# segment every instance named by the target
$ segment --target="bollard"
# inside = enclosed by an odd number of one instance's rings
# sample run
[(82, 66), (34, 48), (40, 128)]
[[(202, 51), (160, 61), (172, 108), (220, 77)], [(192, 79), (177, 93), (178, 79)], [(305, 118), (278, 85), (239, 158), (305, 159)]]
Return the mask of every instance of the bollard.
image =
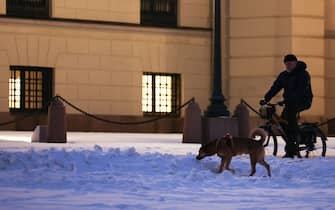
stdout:
[(201, 111), (198, 104), (197, 103), (193, 101), (193, 102), (189, 104), (185, 111), (184, 123), (183, 130), (183, 143), (201, 143), (202, 133)]
[(203, 145), (207, 144), (216, 139), (224, 137), (228, 132), (232, 137), (238, 136), (238, 118), (226, 117), (222, 116), (224, 117), (204, 117), (202, 123), (202, 140), (201, 144)]
[(238, 132), (240, 137), (250, 137), (250, 118), (248, 108), (247, 109), (246, 104), (245, 106), (241, 100), (241, 103), (237, 105), (235, 110), (234, 114), (238, 119)]
[(67, 139), (67, 135), (66, 132), (67, 128), (66, 115), (65, 107), (61, 101), (57, 98), (56, 99), (52, 101), (48, 109), (48, 121), (47, 136), (47, 140), (45, 140), (49, 143), (66, 143)]

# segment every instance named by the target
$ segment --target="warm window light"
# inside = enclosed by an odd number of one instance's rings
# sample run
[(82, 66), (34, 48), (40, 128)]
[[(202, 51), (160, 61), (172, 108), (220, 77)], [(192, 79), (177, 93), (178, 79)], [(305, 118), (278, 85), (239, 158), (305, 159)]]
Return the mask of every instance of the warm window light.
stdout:
[(172, 110), (171, 93), (172, 95), (172, 83), (171, 76), (156, 76), (155, 79), (155, 104), (155, 108), (156, 112), (171, 112)]
[(50, 100), (52, 96), (52, 73), (53, 69), (44, 67), (22, 66), (10, 66), (9, 91), (9, 107), (10, 111), (17, 111), (22, 112), (30, 110), (46, 111), (46, 105)]
[(11, 77), (9, 80), (9, 108), (14, 109), (19, 109), (20, 107), (20, 98), (21, 86), (21, 82), (20, 78), (12, 79)]
[(143, 75), (142, 80), (142, 111), (145, 112), (152, 112), (152, 100), (153, 96), (152, 89), (152, 75)]
[(172, 112), (172, 77), (170, 76), (156, 75), (143, 75), (142, 80), (142, 111), (145, 112), (152, 112), (165, 113)]

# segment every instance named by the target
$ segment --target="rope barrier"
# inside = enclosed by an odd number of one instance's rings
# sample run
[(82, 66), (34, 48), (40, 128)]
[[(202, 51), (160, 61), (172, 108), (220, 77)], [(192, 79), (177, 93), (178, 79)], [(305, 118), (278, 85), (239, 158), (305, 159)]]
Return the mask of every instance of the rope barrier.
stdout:
[[(108, 123), (122, 125), (136, 125), (149, 123), (163, 119), (169, 117), (174, 114), (175, 114), (190, 103), (194, 103), (195, 98), (192, 98), (172, 112), (167, 113), (164, 115), (159, 116), (155, 118), (150, 119), (141, 121), (125, 122), (111, 120), (100, 117), (97, 116), (89, 113), (74, 105), (64, 98), (58, 95), (54, 97), (42, 108), (46, 108), (49, 105), (51, 101), (56, 100), (61, 100), (68, 105), (86, 116), (94, 119), (97, 120)], [(37, 114), (40, 114), (40, 111), (34, 111), (30, 113), (29, 113), (18, 119), (0, 123), (0, 126), (3, 126), (19, 122), (25, 119), (33, 116)], [(248, 108), (258, 115), (261, 116), (261, 114), (243, 99), (241, 99), (241, 103), (245, 104)], [(318, 123), (317, 126), (319, 127), (327, 124), (331, 121), (335, 120), (335, 116), (334, 118), (328, 119), (327, 121)]]
[(60, 96), (55, 96), (57, 97), (65, 103), (67, 104), (74, 109), (85, 115), (85, 116), (93, 118), (93, 119), (108, 123), (122, 125), (136, 125), (149, 123), (160, 120), (164, 118), (166, 118), (176, 113), (183, 108), (189, 104), (194, 102), (194, 98), (193, 98), (189, 100), (181, 106), (172, 112), (170, 112), (166, 114), (155, 118), (142, 121), (124, 122), (111, 120), (99, 117), (95, 115), (89, 113), (74, 105), (67, 100)]
[[(34, 110), (32, 111), (28, 111), (30, 112), (26, 114), (18, 119), (5, 122), (0, 123), (0, 127), (3, 126), (8, 125), (22, 121), (26, 119), (35, 116), (33, 115), (41, 114), (41, 111), (39, 110)], [(47, 109), (47, 108), (49, 105), (51, 101), (55, 99), (55, 97), (54, 97), (49, 101), (41, 108), (42, 110)]]
[(327, 121), (318, 123), (317, 126), (318, 127), (320, 127), (324, 125), (329, 124), (329, 122), (335, 120), (335, 116), (334, 118), (328, 119)]
[[(171, 115), (175, 114), (190, 103), (194, 103), (195, 99), (193, 98), (189, 100), (185, 103), (172, 112), (167, 113), (158, 117), (146, 120), (141, 121), (125, 122), (111, 120), (99, 117), (95, 115), (89, 113), (85, 111), (71, 103), (69, 101), (62, 97), (57, 95), (58, 96), (53, 97), (47, 104), (46, 106), (49, 106), (50, 102), (54, 100), (60, 100), (67, 104), (74, 109), (78, 111), (86, 116), (94, 119), (97, 120), (108, 123), (122, 125), (136, 125), (149, 123), (160, 120), (164, 118), (170, 117)], [(40, 111), (34, 111), (34, 112), (26, 114), (26, 115), (16, 120), (7, 121), (7, 122), (0, 123), (0, 126), (4, 126), (9, 124), (16, 123), (25, 119), (33, 116), (38, 113), (40, 113)]]

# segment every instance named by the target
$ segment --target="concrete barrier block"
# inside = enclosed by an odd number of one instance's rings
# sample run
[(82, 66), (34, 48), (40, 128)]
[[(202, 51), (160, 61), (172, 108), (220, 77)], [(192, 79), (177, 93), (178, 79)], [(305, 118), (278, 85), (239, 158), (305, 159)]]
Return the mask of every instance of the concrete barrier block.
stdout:
[(37, 142), (41, 143), (44, 142), (48, 142), (46, 141), (47, 133), (47, 125), (38, 125), (34, 130), (34, 131), (31, 138), (31, 142)]

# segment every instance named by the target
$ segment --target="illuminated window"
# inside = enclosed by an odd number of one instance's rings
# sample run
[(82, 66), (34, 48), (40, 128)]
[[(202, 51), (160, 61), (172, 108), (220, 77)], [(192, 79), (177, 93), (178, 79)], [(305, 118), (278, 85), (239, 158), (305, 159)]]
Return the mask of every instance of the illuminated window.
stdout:
[(9, 16), (21, 17), (38, 18), (49, 18), (50, 16), (50, 0), (7, 0), (6, 2), (6, 6), (7, 12), (5, 13)]
[(141, 0), (141, 24), (143, 25), (158, 26), (177, 26), (177, 5), (178, 1), (176, 0)]
[(19, 109), (20, 107), (21, 99), (20, 101), (21, 91), (21, 79), (20, 72), (18, 71), (11, 72), (11, 77), (9, 80), (9, 108), (14, 109)]
[(9, 109), (12, 111), (38, 110), (46, 110), (46, 106), (52, 96), (52, 68), (33, 67), (15, 66), (10, 66), (11, 75), (9, 81)]
[(144, 73), (142, 80), (142, 111), (147, 114), (162, 114), (166, 113), (173, 112), (180, 106), (180, 75), (176, 74), (170, 74), (148, 73)]

